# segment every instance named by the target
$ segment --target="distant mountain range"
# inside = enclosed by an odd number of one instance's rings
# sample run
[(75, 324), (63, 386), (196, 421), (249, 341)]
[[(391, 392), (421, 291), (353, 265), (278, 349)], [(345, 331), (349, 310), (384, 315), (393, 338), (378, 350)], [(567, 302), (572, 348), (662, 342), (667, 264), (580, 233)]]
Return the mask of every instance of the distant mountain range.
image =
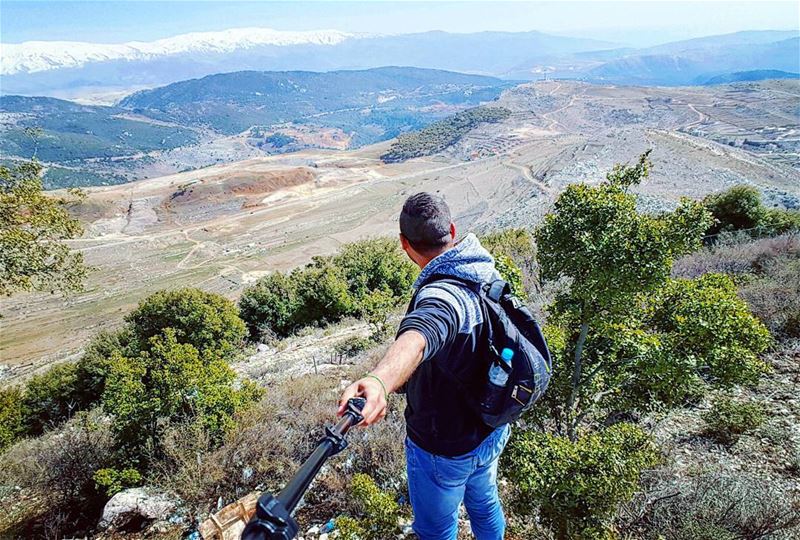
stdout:
[(545, 76), (627, 84), (684, 85), (738, 71), (769, 70), (800, 72), (798, 31), (752, 31), (680, 41), (642, 49), (622, 48), (613, 43), (534, 32), (488, 32), (456, 34), (439, 31), (396, 35), (355, 34), (337, 31), (290, 32), (259, 28), (245, 28), (216, 32), (192, 33), (155, 41), (112, 44), (42, 41), (3, 45), (0, 72), (3, 77), (3, 93), (76, 97), (87, 93), (157, 86), (212, 74), (245, 70), (271, 71), (292, 70), (329, 71), (399, 65), (482, 74), (511, 79), (535, 80)]

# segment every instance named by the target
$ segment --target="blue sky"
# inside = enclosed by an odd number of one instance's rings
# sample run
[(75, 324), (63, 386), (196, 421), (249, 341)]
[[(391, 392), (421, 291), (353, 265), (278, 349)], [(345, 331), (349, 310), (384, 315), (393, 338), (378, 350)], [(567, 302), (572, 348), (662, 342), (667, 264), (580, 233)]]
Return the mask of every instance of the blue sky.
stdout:
[(727, 2), (723, 1), (667, 2), (628, 1), (624, 2), (379, 2), (268, 2), (154, 1), (98, 2), (37, 1), (21, 2), (0, 0), (0, 30), (3, 42), (14, 43), (30, 40), (69, 40), (113, 43), (134, 40), (151, 40), (193, 31), (206, 31), (248, 26), (260, 26), (286, 30), (335, 29), (360, 32), (401, 33), (434, 30), (469, 32), (489, 30), (508, 31), (536, 30), (553, 33), (588, 37), (641, 46), (672, 40), (751, 29), (796, 29), (800, 23), (800, 8), (798, 2)]

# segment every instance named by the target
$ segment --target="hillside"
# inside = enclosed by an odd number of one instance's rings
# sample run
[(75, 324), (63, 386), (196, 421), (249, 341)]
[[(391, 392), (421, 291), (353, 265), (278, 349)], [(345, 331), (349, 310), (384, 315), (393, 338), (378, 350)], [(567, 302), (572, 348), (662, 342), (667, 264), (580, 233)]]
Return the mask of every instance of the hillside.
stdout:
[[(51, 168), (45, 178), (47, 188), (126, 182), (130, 179), (125, 170), (124, 158), (168, 150), (196, 143), (199, 137), (195, 130), (184, 127), (153, 122), (147, 119), (134, 117), (126, 110), (117, 107), (87, 106), (68, 101), (42, 97), (0, 96), (0, 152), (5, 157), (28, 159), (35, 156), (43, 162), (60, 164), (64, 167)], [(98, 162), (97, 174), (84, 175), (79, 166), (86, 162)], [(103, 163), (108, 164), (104, 175)]]
[(774, 80), (785, 79), (796, 79), (800, 78), (800, 74), (787, 72), (778, 70), (752, 70), (750, 71), (743, 71), (720, 75), (713, 77), (705, 82), (704, 85), (727, 84), (737, 82), (749, 82), (772, 79)]
[(268, 271), (295, 267), (315, 255), (332, 253), (340, 243), (370, 236), (396, 234), (398, 209), (409, 193), (423, 190), (439, 192), (450, 202), (459, 231), (477, 231), (536, 224), (563, 187), (571, 182), (594, 182), (619, 162), (630, 161), (650, 147), (655, 168), (648, 182), (638, 190), (641, 207), (655, 211), (673, 208), (682, 195), (697, 198), (742, 183), (757, 186), (770, 205), (800, 207), (800, 165), (798, 161), (796, 104), (800, 93), (800, 81), (787, 80), (687, 88), (631, 88), (558, 81), (525, 84), (506, 91), (493, 106), (509, 109), (510, 115), (498, 122), (477, 125), (441, 153), (396, 163), (383, 164), (379, 158), (391, 147), (388, 142), (349, 151), (309, 149), (292, 154), (261, 157), (127, 184), (89, 189), (88, 199), (76, 212), (86, 224), (87, 234), (73, 244), (97, 270), (90, 275), (85, 293), (66, 299), (48, 295), (22, 295), (2, 300), (3, 328), (0, 345), (11, 378), (25, 377), (43, 365), (73, 355), (96, 330), (109, 327), (144, 296), (160, 288), (193, 285), (232, 296)]
[[(510, 85), (496, 78), (427, 69), (388, 67), (359, 71), (338, 71), (323, 73), (298, 71), (284, 72), (247, 72), (225, 73), (172, 84), (156, 89), (137, 92), (121, 101), (120, 106), (156, 119), (187, 125), (206, 126), (226, 135), (239, 133), (255, 125), (269, 125), (291, 122), (320, 124), (341, 129), (356, 129), (369, 125), (391, 130), (410, 109), (423, 110), (428, 107), (438, 107), (473, 105), (496, 98), (501, 89)], [(334, 113), (352, 113), (342, 116)]]
[(123, 99), (118, 106), (91, 106), (47, 97), (0, 96), (0, 150), (5, 158), (28, 159), (34, 155), (48, 166), (44, 182), (47, 188), (116, 184), (260, 156), (309, 148), (354, 148), (392, 138), (403, 132), (419, 129), (454, 112), (496, 99), (510, 83), (491, 77), (413, 68), (393, 67), (362, 71), (312, 72), (241, 72), (220, 74), (136, 93)]

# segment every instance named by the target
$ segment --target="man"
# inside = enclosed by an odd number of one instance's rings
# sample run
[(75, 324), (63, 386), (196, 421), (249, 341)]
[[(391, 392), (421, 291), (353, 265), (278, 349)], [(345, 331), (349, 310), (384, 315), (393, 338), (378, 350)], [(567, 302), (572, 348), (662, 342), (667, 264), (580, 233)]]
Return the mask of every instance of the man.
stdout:
[[(339, 414), (343, 413), (347, 399), (356, 396), (366, 397), (363, 426), (374, 424), (386, 415), (387, 394), (406, 384), (407, 406), (405, 412), (407, 430), (406, 449), (409, 492), (414, 515), (414, 531), (423, 540), (456, 540), (459, 506), (463, 500), (470, 518), (473, 532), (478, 540), (502, 540), (506, 524), (497, 492), (497, 462), (509, 436), (509, 426), (491, 429), (469, 407), (464, 395), (467, 387), (478, 391), (485, 385), (487, 365), (481, 361), (480, 353), (487, 340), (485, 322), (477, 295), (467, 286), (433, 281), (419, 290), (399, 328), (396, 340), (373, 371), (348, 387), (341, 397)], [(472, 233), (456, 244), (456, 230), (448, 207), (441, 197), (419, 192), (407, 199), (400, 214), (400, 240), (403, 250), (423, 270), (415, 284), (415, 290), (435, 275), (453, 276), (475, 283), (490, 282), (499, 278), (493, 259)]]

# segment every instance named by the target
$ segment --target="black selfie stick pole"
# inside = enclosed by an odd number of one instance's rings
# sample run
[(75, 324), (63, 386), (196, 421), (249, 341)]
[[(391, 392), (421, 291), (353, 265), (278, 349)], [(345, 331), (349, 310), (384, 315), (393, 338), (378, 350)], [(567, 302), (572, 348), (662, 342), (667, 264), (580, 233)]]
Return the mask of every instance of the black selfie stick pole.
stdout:
[(366, 401), (364, 398), (352, 398), (348, 402), (346, 411), (336, 425), (325, 428), (325, 435), (309, 457), (280, 493), (276, 496), (266, 493), (259, 498), (254, 516), (249, 522), (242, 533), (241, 540), (292, 540), (298, 532), (298, 524), (291, 515), (307, 489), (327, 459), (345, 449), (347, 445), (345, 437), (350, 428), (363, 420), (361, 412)]

